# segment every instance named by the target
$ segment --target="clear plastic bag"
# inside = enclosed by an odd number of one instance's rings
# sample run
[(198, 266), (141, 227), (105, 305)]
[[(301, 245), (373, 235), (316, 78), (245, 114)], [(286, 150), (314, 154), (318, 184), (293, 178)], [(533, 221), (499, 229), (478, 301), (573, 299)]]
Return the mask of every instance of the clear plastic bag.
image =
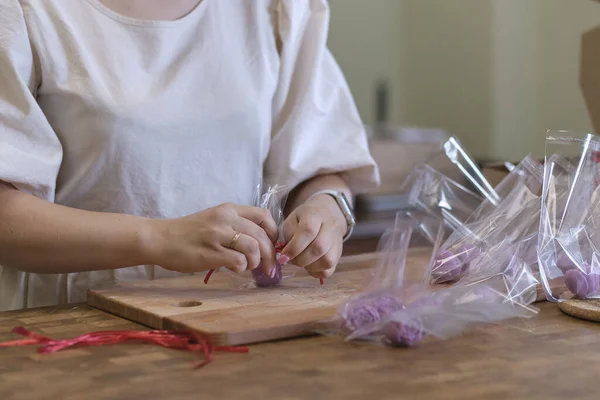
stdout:
[(531, 317), (538, 311), (529, 305), (536, 299), (536, 280), (529, 267), (514, 255), (516, 250), (508, 245), (502, 248), (503, 259), (492, 260), (488, 268), (476, 271), (466, 279), (451, 287), (434, 287), (429, 285), (424, 278), (407, 280), (406, 261), (408, 246), (412, 232), (412, 224), (399, 214), (394, 227), (383, 236), (380, 245), (381, 257), (361, 290), (341, 305), (335, 318), (326, 322), (319, 332), (325, 334), (343, 336), (347, 340), (364, 340), (387, 345), (414, 346), (427, 336), (445, 339), (480, 324), (501, 322), (516, 317)]
[[(285, 218), (284, 213), (284, 208), (288, 193), (287, 187), (280, 185), (268, 186), (264, 188), (262, 185), (258, 185), (255, 192), (255, 197), (254, 204), (258, 207), (268, 209), (273, 217), (279, 231), (279, 237), (275, 247), (277, 252), (281, 251), (285, 244), (283, 236), (282, 226)], [(230, 271), (225, 271), (228, 275), (235, 286), (242, 287), (266, 287), (278, 285), (282, 280), (294, 277), (296, 271), (294, 267), (290, 266), (283, 267), (277, 260), (274, 273), (270, 276), (264, 271), (261, 264), (250, 272), (252, 278), (248, 279), (247, 273), (237, 274)], [(204, 282), (207, 283), (214, 271), (209, 271)], [(275, 256), (279, 259), (279, 252)]]
[(463, 224), (481, 203), (483, 198), (428, 165), (424, 164), (414, 169), (404, 183), (403, 188), (409, 195), (408, 200), (412, 210), (411, 214), (416, 219), (422, 221), (422, 229), (426, 237), (432, 238), (431, 232), (436, 232), (440, 221), (444, 222), (446, 234), (448, 234)]
[[(261, 208), (265, 208), (269, 210), (278, 228), (279, 234), (278, 240), (276, 246), (276, 251), (281, 251), (285, 245), (282, 228), (285, 217), (283, 211), (288, 192), (287, 187), (278, 185), (266, 187), (266, 190), (257, 192), (262, 194), (257, 200), (257, 206)], [(284, 276), (283, 269), (280, 263), (276, 260), (276, 268), (271, 276), (264, 272), (262, 265), (251, 271), (254, 284), (259, 287), (267, 287), (276, 285), (280, 283)], [(276, 256), (277, 260), (279, 257), (279, 252)]]
[[(444, 222), (444, 238), (465, 224), (472, 215), (474, 210), (478, 209), (480, 213), (489, 212), (499, 204), (501, 198), (485, 177), (471, 156), (457, 138), (453, 136), (447, 140), (439, 151), (427, 159), (409, 174), (402, 187), (402, 193), (408, 194), (408, 201), (413, 218), (421, 221), (420, 229), (427, 240), (434, 246), (438, 224), (440, 220)], [(471, 185), (471, 189), (450, 178), (439, 171), (433, 166), (447, 164), (448, 161), (454, 165), (459, 173)]]
[(553, 301), (561, 301), (560, 293), (553, 293), (551, 289), (553, 281), (561, 279), (575, 298), (600, 298), (600, 198), (600, 137), (589, 134), (581, 135), (561, 131), (550, 132), (546, 140), (546, 153), (549, 160), (545, 168), (541, 216), (538, 241), (540, 272), (547, 299)]
[(476, 261), (480, 254), (487, 252), (496, 245), (509, 246), (520, 241), (526, 245), (531, 266), (537, 262), (535, 253), (536, 234), (540, 216), (540, 194), (543, 182), (543, 168), (540, 162), (527, 155), (501, 182), (495, 190), (501, 197), (499, 204), (493, 204), (487, 199), (474, 211), (465, 224), (458, 224), (451, 235), (440, 245), (430, 267), (431, 273), (431, 283), (436, 284), (456, 281), (470, 271), (471, 264)]
[(451, 163), (455, 165), (460, 172), (480, 196), (485, 199), (493, 205), (498, 204), (501, 198), (483, 174), (478, 165), (457, 137), (452, 136), (445, 142), (441, 151), (437, 154), (429, 158), (426, 163), (430, 165), (439, 157), (446, 157)]

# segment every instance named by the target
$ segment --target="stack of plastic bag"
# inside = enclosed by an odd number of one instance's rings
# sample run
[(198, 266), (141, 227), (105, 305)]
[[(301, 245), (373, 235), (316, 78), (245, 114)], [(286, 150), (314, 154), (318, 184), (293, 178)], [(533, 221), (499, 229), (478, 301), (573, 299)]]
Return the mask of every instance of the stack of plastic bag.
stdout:
[(501, 200), (495, 205), (488, 200), (483, 201), (466, 221), (456, 225), (451, 235), (440, 245), (435, 245), (436, 255), (430, 267), (432, 284), (454, 282), (471, 271), (474, 264), (486, 262), (484, 255), (494, 255), (495, 251), (519, 244), (520, 252), (519, 256), (532, 267), (537, 264), (536, 247), (540, 213), (540, 197), (543, 181), (543, 165), (528, 155), (494, 188)]
[(383, 235), (380, 244), (380, 259), (360, 291), (345, 302), (340, 308), (335, 318), (327, 323), (327, 329), (320, 329), (321, 333), (343, 336), (347, 340), (363, 340), (390, 345), (414, 346), (426, 336), (445, 339), (481, 324), (502, 322), (517, 317), (531, 317), (538, 311), (529, 305), (535, 301), (537, 281), (528, 265), (514, 256), (515, 248), (507, 245), (501, 249), (503, 257), (492, 261), (485, 269), (473, 271), (469, 276), (450, 287), (430, 286), (426, 278), (430, 271), (419, 277), (411, 276), (412, 272), (406, 270), (406, 259), (413, 228), (409, 219), (399, 213), (394, 227)]
[[(443, 149), (414, 169), (404, 182), (402, 192), (408, 194), (409, 205), (411, 206), (410, 217), (420, 224), (419, 228), (427, 240), (433, 245), (437, 240), (439, 224), (443, 220), (443, 234), (445, 238), (466, 222), (476, 208), (482, 216), (493, 209), (500, 202), (500, 197), (484, 176), (473, 159), (464, 148), (457, 138), (452, 137), (443, 144)], [(431, 165), (439, 164), (440, 157), (451, 162), (473, 189), (467, 187), (443, 174)]]
[(452, 136), (445, 142), (441, 151), (437, 154), (430, 157), (426, 164), (431, 165), (435, 164), (435, 160), (440, 157), (443, 157), (455, 165), (459, 171), (481, 197), (488, 200), (494, 206), (502, 199), (485, 177), (475, 161), (462, 144), (456, 137)]
[(600, 137), (592, 135), (577, 135), (562, 131), (550, 132), (546, 140), (546, 159), (538, 242), (538, 256), (542, 281), (547, 299), (553, 301), (560, 301), (559, 293), (553, 293), (552, 288), (554, 281), (563, 282), (575, 298), (582, 299), (600, 297), (600, 153)]

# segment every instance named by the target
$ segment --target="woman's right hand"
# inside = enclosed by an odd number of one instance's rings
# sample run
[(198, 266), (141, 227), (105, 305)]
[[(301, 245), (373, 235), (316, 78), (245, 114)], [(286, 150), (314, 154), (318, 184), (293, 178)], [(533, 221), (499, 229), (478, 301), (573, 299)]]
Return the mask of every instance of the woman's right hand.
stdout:
[[(225, 267), (235, 272), (255, 269), (262, 263), (263, 270), (268, 273), (275, 268), (275, 253), (274, 244), (278, 236), (276, 224), (268, 209), (230, 204), (224, 204), (182, 218), (150, 221), (151, 238), (148, 242), (149, 247), (148, 251), (155, 264), (167, 269), (184, 273), (189, 273)], [(237, 233), (241, 233), (231, 249), (229, 247)]]

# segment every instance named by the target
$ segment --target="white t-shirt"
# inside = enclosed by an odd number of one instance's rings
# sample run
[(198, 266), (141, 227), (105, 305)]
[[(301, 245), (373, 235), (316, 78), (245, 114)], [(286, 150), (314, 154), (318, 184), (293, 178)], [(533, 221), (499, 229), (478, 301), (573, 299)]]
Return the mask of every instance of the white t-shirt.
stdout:
[[(190, 13), (178, 21), (144, 21), (124, 17), (103, 6), (98, 0), (3, 0), (0, 10), (0, 179), (43, 199), (79, 209), (123, 213), (158, 218), (180, 217), (226, 202), (251, 204), (256, 185), (262, 176), (266, 182), (294, 186), (319, 173), (341, 172), (355, 193), (376, 186), (379, 172), (368, 150), (365, 132), (343, 75), (326, 47), (329, 11), (325, 0), (204, 0)], [(0, 266), (0, 309), (28, 307), (83, 301), (87, 288), (100, 284), (175, 275), (158, 267), (142, 266), (110, 271), (55, 275), (31, 274)]]

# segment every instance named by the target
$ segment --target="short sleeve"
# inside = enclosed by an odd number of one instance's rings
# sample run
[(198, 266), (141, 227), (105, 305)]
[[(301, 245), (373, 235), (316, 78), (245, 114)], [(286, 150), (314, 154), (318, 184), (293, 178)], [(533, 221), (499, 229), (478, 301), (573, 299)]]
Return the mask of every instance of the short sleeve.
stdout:
[(300, 183), (317, 175), (332, 173), (339, 173), (349, 185), (355, 195), (379, 185), (379, 171), (369, 151), (366, 132), (343, 74), (326, 45), (329, 25), (329, 9), (326, 0), (278, 0), (274, 8), (274, 18), (280, 57), (279, 80), (273, 103), (273, 127), (270, 150), (264, 168), (265, 181), (269, 183), (285, 184), (292, 188)]
[(62, 158), (62, 147), (59, 140), (36, 101), (35, 93), (39, 83), (39, 77), (36, 69), (34, 51), (30, 42), (23, 10), (18, 0), (5, 0), (0, 10), (0, 180), (10, 183), (20, 190), (50, 201), (54, 201), (56, 181)]

